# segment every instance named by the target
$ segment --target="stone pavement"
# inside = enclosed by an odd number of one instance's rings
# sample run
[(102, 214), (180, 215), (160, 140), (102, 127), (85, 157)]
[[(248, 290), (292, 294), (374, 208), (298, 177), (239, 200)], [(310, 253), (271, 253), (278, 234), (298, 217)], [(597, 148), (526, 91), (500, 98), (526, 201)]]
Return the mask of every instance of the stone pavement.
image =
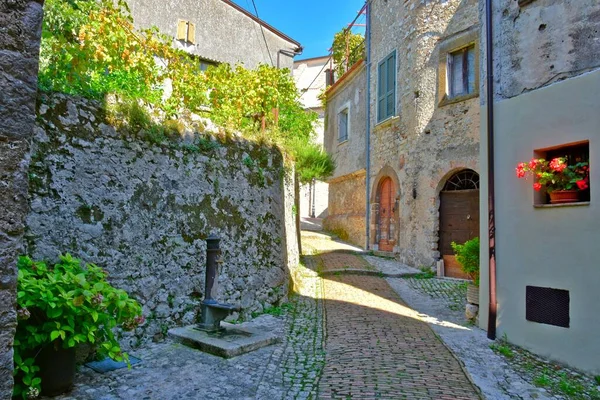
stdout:
[[(480, 399), (477, 391), (463, 371), (459, 362), (437, 337), (426, 323), (422, 322), (414, 311), (406, 306), (382, 277), (364, 276), (338, 274), (324, 279), (323, 288), (326, 317), (325, 367), (318, 388), (318, 399)], [(341, 255), (329, 249), (315, 256), (319, 259), (318, 264), (326, 269), (331, 265), (340, 263)], [(343, 258), (343, 263), (350, 268), (362, 268), (364, 259), (354, 256)]]

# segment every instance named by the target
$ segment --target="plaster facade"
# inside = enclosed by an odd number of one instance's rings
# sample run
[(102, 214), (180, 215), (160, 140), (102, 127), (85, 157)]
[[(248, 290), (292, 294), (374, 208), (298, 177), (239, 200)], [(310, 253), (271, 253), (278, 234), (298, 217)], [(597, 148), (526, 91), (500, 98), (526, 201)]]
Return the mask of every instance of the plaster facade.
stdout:
[[(537, 0), (520, 7), (517, 2), (494, 2), (493, 17), (494, 38), (494, 126), (496, 206), (495, 210), (496, 232), (497, 299), (498, 315), (496, 322), (498, 337), (506, 334), (509, 341), (544, 356), (594, 374), (600, 373), (600, 344), (595, 335), (600, 326), (593, 309), (600, 299), (596, 285), (600, 278), (595, 257), (592, 249), (600, 239), (596, 223), (600, 218), (600, 209), (597, 203), (600, 191), (595, 182), (600, 170), (597, 162), (600, 157), (598, 101), (600, 86), (600, 3), (592, 1)], [(558, 207), (554, 206), (534, 207), (534, 193), (530, 181), (518, 180), (514, 174), (516, 163), (531, 159), (535, 150), (564, 145), (589, 140), (590, 182), (590, 203)], [(569, 291), (569, 327), (560, 327), (526, 320), (526, 286), (535, 286)], [(487, 328), (489, 299), (489, 249), (486, 241), (481, 241), (480, 327)], [(481, 138), (482, 177), (487, 177), (487, 125), (482, 123)], [(487, 199), (489, 186), (486, 179), (482, 179), (481, 199)], [(488, 233), (488, 220), (481, 218), (482, 239)], [(487, 200), (480, 203), (481, 215), (488, 215)], [(482, 122), (486, 121), (485, 106), (482, 101)], [(482, 46), (482, 66), (485, 62), (485, 46)], [(485, 1), (480, 1), (482, 20)], [(485, 78), (487, 71), (483, 67), (480, 75)], [(481, 91), (487, 90), (482, 79)], [(486, 33), (482, 25), (482, 36)]]
[[(445, 69), (448, 54), (467, 45), (478, 47), (478, 4), (476, 0), (452, 0), (444, 2), (424, 2), (420, 1), (394, 2), (374, 0), (369, 8), (370, 28), (370, 138), (371, 160), (369, 168), (369, 189), (370, 207), (369, 248), (378, 249), (377, 221), (378, 217), (377, 190), (383, 179), (390, 177), (395, 184), (392, 202), (395, 203), (391, 226), (393, 251), (402, 262), (416, 266), (432, 266), (440, 256), (438, 249), (439, 233), (439, 195), (447, 179), (454, 173), (464, 169), (479, 171), (479, 118), (478, 93), (451, 101), (445, 101)], [(392, 53), (396, 56), (395, 114), (383, 121), (378, 122), (378, 65)]]
[(0, 210), (0, 398), (11, 398), (13, 382), (13, 352), (12, 348), (16, 324), (16, 287), (17, 281), (16, 258), (23, 250), (24, 219), (27, 212), (27, 174), (29, 162), (29, 141), (33, 133), (35, 117), (35, 101), (37, 90), (37, 78), (42, 17), (43, 13), (41, 1), (13, 0), (0, 2)]
[(156, 26), (163, 33), (176, 39), (178, 20), (184, 20), (195, 24), (195, 44), (182, 40), (174, 40), (174, 45), (206, 60), (232, 64), (243, 63), (246, 68), (253, 69), (259, 64), (278, 65), (282, 68), (293, 69), (293, 57), (279, 52), (283, 50), (289, 53), (302, 48), (299, 43), (262, 21), (258, 22), (251, 14), (233, 2), (226, 0), (205, 0), (201, 1), (185, 0), (129, 0), (128, 2), (136, 27), (145, 28)]
[[(333, 176), (328, 180), (329, 186), (329, 204), (328, 215), (324, 222), (325, 229), (335, 232), (348, 239), (352, 243), (362, 247), (366, 245), (366, 196), (365, 177), (366, 155), (365, 151), (366, 139), (366, 67), (364, 61), (360, 61), (353, 67), (332, 86), (327, 91), (326, 125), (324, 142), (326, 151), (332, 155), (336, 163), (336, 168)], [(345, 110), (348, 116), (347, 140), (339, 140), (339, 114)]]

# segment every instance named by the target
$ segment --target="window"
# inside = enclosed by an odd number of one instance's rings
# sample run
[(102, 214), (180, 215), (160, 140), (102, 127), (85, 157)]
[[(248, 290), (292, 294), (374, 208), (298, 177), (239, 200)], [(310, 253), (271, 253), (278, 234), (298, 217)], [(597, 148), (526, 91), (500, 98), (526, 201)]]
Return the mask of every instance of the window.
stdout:
[(325, 70), (326, 86), (330, 86), (334, 84), (335, 82), (334, 74), (334, 70), (332, 69), (327, 69)]
[(202, 60), (200, 62), (200, 70), (204, 72), (205, 71), (207, 70), (209, 66), (215, 66), (218, 64)]
[(396, 53), (395, 51), (378, 64), (378, 104), (377, 121), (380, 122), (394, 115), (395, 115), (396, 97), (395, 99), (396, 85)]
[(468, 30), (441, 40), (439, 47), (438, 80), (438, 103), (440, 107), (474, 98), (479, 95), (479, 47), (478, 42), (479, 32), (476, 26)]
[(177, 28), (177, 32), (176, 39), (179, 40), (186, 41), (192, 44), (195, 44), (195, 24), (185, 20), (178, 20)]
[(447, 90), (448, 98), (453, 98), (474, 93), (476, 91), (475, 82), (475, 45), (470, 45), (470, 46), (448, 54), (447, 63), (447, 76), (446, 80), (447, 84)]
[[(587, 204), (590, 200), (590, 193), (591, 179), (589, 171), (589, 141), (583, 141), (574, 143), (566, 144), (550, 148), (540, 149), (534, 151), (534, 158), (538, 159), (542, 158), (548, 161), (553, 159), (562, 157), (566, 158), (567, 165), (572, 166), (582, 163), (587, 163), (585, 170), (588, 171), (584, 173), (586, 185), (582, 188), (577, 188), (577, 199), (572, 201), (558, 201), (558, 203), (583, 203)], [(544, 188), (539, 191), (534, 191), (534, 206), (543, 206), (551, 203), (550, 196)]]
[(338, 113), (338, 142), (343, 142), (348, 140), (349, 122), (348, 118), (349, 110), (348, 108), (344, 108), (343, 110)]

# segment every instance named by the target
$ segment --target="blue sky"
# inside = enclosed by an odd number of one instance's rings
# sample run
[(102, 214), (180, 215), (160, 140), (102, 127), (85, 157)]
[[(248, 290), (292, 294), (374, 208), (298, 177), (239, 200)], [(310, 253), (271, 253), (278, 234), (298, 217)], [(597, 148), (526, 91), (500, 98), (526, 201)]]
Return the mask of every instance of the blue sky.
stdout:
[[(303, 54), (296, 57), (296, 60), (326, 55), (333, 39), (333, 35), (351, 22), (364, 4), (364, 0), (255, 0), (260, 18), (279, 30), (301, 43), (304, 48)], [(251, 0), (232, 0), (236, 3), (254, 14), (254, 11)], [(352, 32), (364, 34), (364, 28), (354, 28)], [(364, 23), (365, 17), (361, 16), (357, 22)]]

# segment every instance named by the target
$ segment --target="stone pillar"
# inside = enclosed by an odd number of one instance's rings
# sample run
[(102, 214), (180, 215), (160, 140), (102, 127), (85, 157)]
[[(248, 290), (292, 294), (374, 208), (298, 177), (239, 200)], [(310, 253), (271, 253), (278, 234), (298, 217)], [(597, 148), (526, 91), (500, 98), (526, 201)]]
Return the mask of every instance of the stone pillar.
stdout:
[(27, 209), (28, 181), (27, 176), (29, 153), (29, 141), (32, 135), (34, 126), (40, 39), (43, 10), (42, 6), (43, 0), (38, 2), (26, 0), (1, 0), (0, 5), (0, 398), (10, 398), (12, 394), (13, 378), (13, 356), (12, 347), (16, 323), (16, 257), (22, 250), (22, 237), (24, 229), (24, 221)]

